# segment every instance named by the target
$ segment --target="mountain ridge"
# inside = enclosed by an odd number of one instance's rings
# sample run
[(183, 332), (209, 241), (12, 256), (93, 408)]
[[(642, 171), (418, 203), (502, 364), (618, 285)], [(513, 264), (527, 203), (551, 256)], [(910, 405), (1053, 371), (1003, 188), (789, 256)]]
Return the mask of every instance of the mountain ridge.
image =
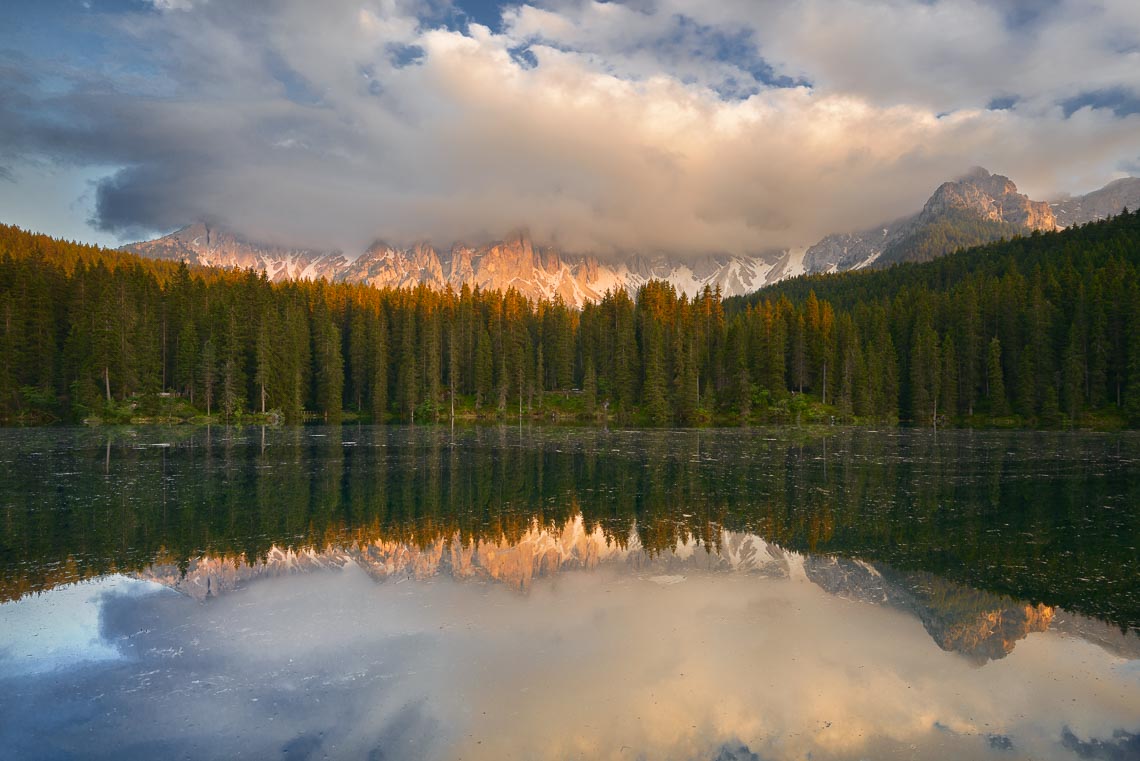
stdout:
[(724, 296), (740, 296), (796, 275), (848, 271), (909, 261), (926, 261), (959, 249), (1033, 231), (1050, 231), (1110, 216), (1126, 206), (1140, 206), (1140, 178), (1122, 178), (1088, 194), (1051, 203), (1027, 198), (1008, 177), (976, 167), (957, 179), (940, 184), (917, 214), (855, 232), (830, 234), (811, 246), (751, 255), (709, 254), (692, 259), (634, 252), (623, 262), (611, 262), (590, 254), (570, 253), (536, 243), (525, 230), (517, 230), (502, 239), (475, 245), (459, 242), (440, 248), (424, 240), (403, 248), (377, 240), (353, 259), (336, 249), (322, 250), (257, 243), (200, 221), (158, 239), (125, 245), (122, 249), (153, 258), (183, 260), (194, 265), (256, 269), (272, 280), (316, 279), (394, 288), (423, 285), (440, 290), (465, 287), (500, 290), (515, 289), (532, 300), (559, 299), (576, 308), (601, 299), (607, 291), (625, 290), (632, 295), (649, 280), (665, 280), (690, 298), (706, 288), (719, 289)]

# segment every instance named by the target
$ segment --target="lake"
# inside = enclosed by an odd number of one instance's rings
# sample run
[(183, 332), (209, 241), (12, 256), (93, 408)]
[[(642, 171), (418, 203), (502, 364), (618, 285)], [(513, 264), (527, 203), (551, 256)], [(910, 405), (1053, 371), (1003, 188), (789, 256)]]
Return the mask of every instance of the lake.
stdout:
[(992, 758), (1140, 759), (1140, 434), (836, 429), (626, 430), (556, 427), (346, 427), (117, 429), (50, 428), (0, 431), (0, 747), (13, 758), (732, 759)]

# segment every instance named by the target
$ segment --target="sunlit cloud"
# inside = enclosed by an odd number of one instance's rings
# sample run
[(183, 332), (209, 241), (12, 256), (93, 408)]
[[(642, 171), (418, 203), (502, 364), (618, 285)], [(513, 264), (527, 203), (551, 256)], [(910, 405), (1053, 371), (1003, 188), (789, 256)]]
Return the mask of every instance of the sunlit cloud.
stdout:
[(0, 165), (28, 155), (125, 168), (100, 184), (92, 211), (93, 225), (111, 234), (166, 231), (201, 218), (267, 242), (360, 250), (378, 237), (398, 244), (428, 237), (439, 245), (498, 236), (525, 225), (539, 241), (609, 256), (631, 252), (752, 253), (810, 243), (828, 233), (862, 228), (913, 212), (939, 183), (979, 164), (1010, 176), (1036, 198), (1090, 189), (1118, 176), (1140, 156), (1140, 115), (1128, 106), (1140, 91), (1140, 11), (1133, 2), (1051, 3), (886, 0), (836, 3), (643, 3), (547, 2), (503, 7), (495, 30), (473, 21), (458, 25), (446, 5), (410, 2), (291, 2), (277, 3), (159, 2), (155, 12), (104, 19), (115, 53), (124, 57), (119, 74), (79, 74), (40, 63), (0, 69)]

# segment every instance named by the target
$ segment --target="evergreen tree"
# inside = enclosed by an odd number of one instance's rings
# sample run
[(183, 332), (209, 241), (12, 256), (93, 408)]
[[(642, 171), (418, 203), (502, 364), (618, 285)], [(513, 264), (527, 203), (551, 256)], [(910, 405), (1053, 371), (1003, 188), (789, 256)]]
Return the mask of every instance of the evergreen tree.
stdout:
[[(585, 413), (591, 418), (595, 415), (597, 398), (597, 380), (592, 357), (587, 356), (585, 360), (584, 378), (582, 391)], [(1140, 392), (1136, 395), (1140, 398)]]
[(941, 350), (941, 357), (942, 365), (939, 396), (942, 415), (948, 418), (954, 418), (959, 414), (958, 399), (959, 380), (958, 375), (959, 362), (953, 337), (948, 332), (943, 339)]
[(387, 323), (382, 310), (372, 324), (371, 341), (371, 359), (373, 367), (373, 373), (370, 388), (372, 418), (374, 422), (385, 422), (388, 410), (388, 367), (389, 363), (388, 350)]
[(987, 368), (987, 396), (989, 401), (990, 413), (995, 416), (1002, 416), (1008, 414), (1008, 409), (1004, 381), (1004, 373), (1002, 365), (1002, 352), (1000, 340), (996, 336), (991, 339), (989, 346)]

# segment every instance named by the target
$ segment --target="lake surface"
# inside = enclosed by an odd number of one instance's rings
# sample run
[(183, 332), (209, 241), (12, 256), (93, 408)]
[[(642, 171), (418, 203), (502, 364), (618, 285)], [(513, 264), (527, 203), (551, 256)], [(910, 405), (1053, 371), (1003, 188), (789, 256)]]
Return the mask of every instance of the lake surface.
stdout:
[(15, 758), (740, 759), (979, 758), (1140, 759), (1140, 435), (839, 430), (825, 434), (785, 430), (633, 431), (540, 427), (461, 428), (344, 426), (271, 429), (0, 430), (0, 747)]

